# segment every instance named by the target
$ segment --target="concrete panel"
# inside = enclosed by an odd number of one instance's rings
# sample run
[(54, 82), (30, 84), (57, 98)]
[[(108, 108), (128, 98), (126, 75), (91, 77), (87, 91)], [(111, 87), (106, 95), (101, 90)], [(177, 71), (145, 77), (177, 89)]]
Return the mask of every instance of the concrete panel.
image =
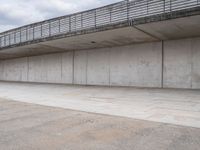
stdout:
[(29, 60), (29, 71), (28, 78), (29, 76), (29, 81), (34, 82), (47, 82), (47, 75), (46, 66), (43, 64), (45, 64), (44, 60), (45, 62), (44, 57), (46, 56), (41, 55), (43, 56), (39, 56), (29, 57), (28, 62)]
[(62, 60), (61, 58), (62, 62), (62, 75), (61, 73), (62, 79), (62, 83), (66, 83), (70, 84), (73, 83), (73, 73), (74, 75), (73, 70), (73, 54), (75, 53), (71, 52), (66, 52), (68, 53), (62, 53)]
[(45, 70), (43, 71), (46, 71), (47, 78), (47, 82), (50, 83), (62, 83), (61, 79), (61, 75), (62, 65), (61, 66), (62, 60), (61, 58), (62, 56), (61, 52), (60, 54), (54, 54), (48, 55), (44, 55), (44, 65), (43, 63)]
[(4, 68), (3, 61), (0, 61), (0, 80), (4, 80)]
[(60, 54), (56, 54), (46, 55), (39, 56), (29, 57), (29, 81), (34, 82), (39, 82), (56, 83), (61, 83), (61, 70), (62, 64), (61, 66), (62, 61), (61, 56), (61, 52)]
[(183, 40), (166, 41), (164, 44), (164, 87), (177, 88), (191, 88), (192, 86), (191, 66), (192, 64), (191, 55), (192, 57), (191, 50), (191, 40), (193, 39), (181, 39)]
[(88, 55), (87, 51), (77, 51), (75, 52), (74, 61), (74, 83), (77, 84), (81, 84), (85, 85), (87, 82), (87, 53)]
[(192, 88), (196, 89), (200, 89), (200, 38), (195, 38), (197, 39), (193, 39), (192, 42), (192, 63), (193, 61), (192, 66)]
[(9, 81), (27, 81), (27, 76), (28, 68), (27, 57), (23, 58), (10, 60), (7, 60), (3, 61), (3, 79)]
[(87, 84), (90, 85), (109, 85), (110, 67), (110, 53), (109, 49), (96, 49), (98, 50), (94, 50), (88, 51), (88, 58), (87, 75)]
[(61, 59), (61, 54), (52, 54), (50, 55), (46, 55), (31, 57), (29, 57), (29, 81), (34, 82), (40, 82), (57, 83), (61, 83)]
[(70, 52), (66, 53), (61, 53), (46, 55), (30, 57), (28, 58), (29, 60), (29, 71), (28, 78), (29, 76), (29, 81), (34, 82), (38, 82), (57, 83), (72, 83), (72, 53)]
[(110, 75), (111, 85), (135, 86), (156, 87), (161, 87), (161, 70), (162, 58), (161, 60), (162, 52), (162, 46), (161, 42), (158, 42), (154, 43), (140, 44), (122, 47), (118, 47), (111, 50), (111, 69)]

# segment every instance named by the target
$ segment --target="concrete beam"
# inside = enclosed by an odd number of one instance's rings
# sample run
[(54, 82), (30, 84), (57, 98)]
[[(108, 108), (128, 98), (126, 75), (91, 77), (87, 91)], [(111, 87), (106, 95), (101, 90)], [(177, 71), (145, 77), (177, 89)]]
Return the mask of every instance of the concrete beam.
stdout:
[[(160, 14), (155, 15), (151, 16), (134, 18), (135, 19), (113, 24), (104, 26), (100, 26), (95, 28), (73, 32), (67, 34), (57, 35), (45, 38), (35, 40), (14, 45), (2, 48), (0, 52), (0, 59), (18, 58), (19, 57), (31, 56), (45, 54), (58, 52), (70, 50), (78, 50), (99, 48), (119, 46), (131, 44), (135, 43), (148, 42), (163, 40), (170, 40), (174, 39), (195, 37), (200, 36), (199, 25), (200, 27), (200, 6), (194, 8), (190, 8), (182, 10), (170, 12), (165, 11)], [(132, 25), (135, 28), (131, 28)]]
[(158, 22), (151, 22), (143, 24), (134, 25), (134, 27), (144, 32), (145, 33), (161, 40), (169, 40), (185, 38), (192, 37), (198, 37), (200, 36), (200, 32), (199, 28), (200, 24), (200, 15), (195, 15), (197, 16), (191, 16), (182, 18), (174, 19), (167, 20)]
[(69, 37), (50, 41), (43, 42), (36, 44), (25, 45), (20, 47), (14, 47), (9, 49), (5, 49), (0, 51), (0, 59), (5, 59), (16, 58), (21, 57), (38, 55), (51, 53), (68, 51), (75, 50), (80, 50), (91, 49), (108, 47), (119, 46), (136, 43), (149, 42), (156, 41), (158, 40), (153, 37), (149, 35), (148, 35), (143, 32), (131, 27), (127, 27), (123, 28), (120, 28), (112, 30), (108, 30), (100, 32), (93, 33), (76, 36)]

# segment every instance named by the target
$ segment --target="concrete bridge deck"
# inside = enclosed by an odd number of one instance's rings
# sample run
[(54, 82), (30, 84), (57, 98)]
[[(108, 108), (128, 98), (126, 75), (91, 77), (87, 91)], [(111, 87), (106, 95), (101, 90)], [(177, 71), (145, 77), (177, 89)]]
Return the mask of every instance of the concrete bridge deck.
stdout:
[(200, 36), (199, 26), (200, 24), (200, 4), (199, 0), (176, 0), (172, 1), (168, 0), (143, 0), (141, 1), (133, 1), (127, 2), (123, 1), (118, 3), (103, 7), (66, 16), (56, 18), (10, 30), (0, 34), (0, 59), (4, 59), (37, 55), (72, 50), (90, 49), (97, 48), (118, 46), (136, 43), (157, 41), (183, 38), (196, 37)]

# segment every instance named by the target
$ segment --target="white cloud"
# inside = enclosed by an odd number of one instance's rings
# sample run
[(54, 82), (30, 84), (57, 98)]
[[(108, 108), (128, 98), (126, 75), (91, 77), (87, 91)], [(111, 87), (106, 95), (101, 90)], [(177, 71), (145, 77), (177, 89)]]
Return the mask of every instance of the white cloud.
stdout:
[(21, 26), (27, 24), (51, 18), (69, 14), (101, 6), (115, 2), (119, 1), (121, 0), (33, 0), (4, 0), (0, 0), (0, 32), (2, 32), (9, 29)]

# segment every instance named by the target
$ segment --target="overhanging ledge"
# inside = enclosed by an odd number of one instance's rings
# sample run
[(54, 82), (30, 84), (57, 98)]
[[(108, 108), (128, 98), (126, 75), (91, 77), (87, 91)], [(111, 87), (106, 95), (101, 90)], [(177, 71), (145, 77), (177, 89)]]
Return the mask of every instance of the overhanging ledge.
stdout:
[[(126, 45), (140, 42), (151, 42), (151, 41), (171, 40), (172, 39), (186, 38), (200, 36), (198, 26), (200, 26), (200, 7), (198, 3), (194, 5), (192, 4), (190, 8), (184, 9), (181, 7), (181, 9), (170, 10), (164, 1), (158, 0), (161, 3), (156, 3), (156, 2), (142, 5), (141, 4), (138, 6), (135, 1), (121, 2), (88, 11), (66, 16), (70, 18), (71, 21), (72, 17), (77, 17), (85, 13), (92, 13), (93, 15), (97, 13), (97, 10), (101, 12), (109, 11), (111, 15), (109, 13), (104, 14), (109, 15), (110, 22), (108, 22), (105, 24), (96, 26), (96, 24), (93, 25), (92, 21), (98, 22), (98, 17), (102, 17), (102, 16), (94, 16), (93, 20), (89, 20), (89, 23), (91, 23), (91, 28), (80, 28), (76, 30), (77, 26), (79, 25), (79, 20), (75, 20), (75, 26), (70, 26), (70, 30), (67, 32), (58, 32), (59, 34), (50, 34), (51, 21), (50, 23), (48, 21), (40, 22), (45, 24), (45, 23), (49, 23), (49, 36), (43, 37), (42, 35), (43, 24), (36, 23), (40, 30), (41, 37), (32, 40), (26, 40), (24, 41), (20, 39), (20, 42), (12, 44), (11, 34), (7, 37), (4, 37), (4, 44), (6, 44), (6, 39), (9, 39), (10, 44), (0, 47), (0, 59), (14, 58), (14, 57), (32, 56), (32, 55), (46, 54), (46, 53), (52, 53), (52, 52), (65, 51), (65, 50), (82, 50), (83, 49), (101, 48), (101, 47), (113, 47), (113, 46)], [(136, 16), (135, 11), (144, 11), (142, 9), (147, 9), (147, 12), (150, 12), (141, 16)], [(112, 15), (124, 15), (124, 14), (131, 15), (119, 17), (117, 21), (114, 21)], [(153, 9), (156, 6), (163, 11), (158, 12)], [(117, 11), (110, 10), (111, 7), (120, 9)], [(190, 24), (191, 19), (194, 22), (194, 25)], [(20, 36), (23, 33), (19, 27), (17, 30), (20, 29)], [(26, 37), (27, 38), (28, 29), (23, 30), (26, 31)], [(179, 3), (182, 1), (176, 0), (179, 7)], [(72, 22), (66, 25), (72, 25)], [(150, 6), (155, 3), (154, 7)], [(136, 5), (137, 9), (133, 9)], [(80, 23), (84, 23), (84, 19)], [(59, 26), (59, 31), (62, 28)], [(47, 49), (52, 49), (48, 51)], [(56, 21), (56, 18), (53, 21)], [(75, 30), (72, 30), (75, 27)], [(63, 17), (59, 19), (63, 19)], [(33, 34), (35, 30), (33, 30)], [(61, 20), (58, 20), (60, 22)], [(181, 34), (178, 33), (181, 32)]]

